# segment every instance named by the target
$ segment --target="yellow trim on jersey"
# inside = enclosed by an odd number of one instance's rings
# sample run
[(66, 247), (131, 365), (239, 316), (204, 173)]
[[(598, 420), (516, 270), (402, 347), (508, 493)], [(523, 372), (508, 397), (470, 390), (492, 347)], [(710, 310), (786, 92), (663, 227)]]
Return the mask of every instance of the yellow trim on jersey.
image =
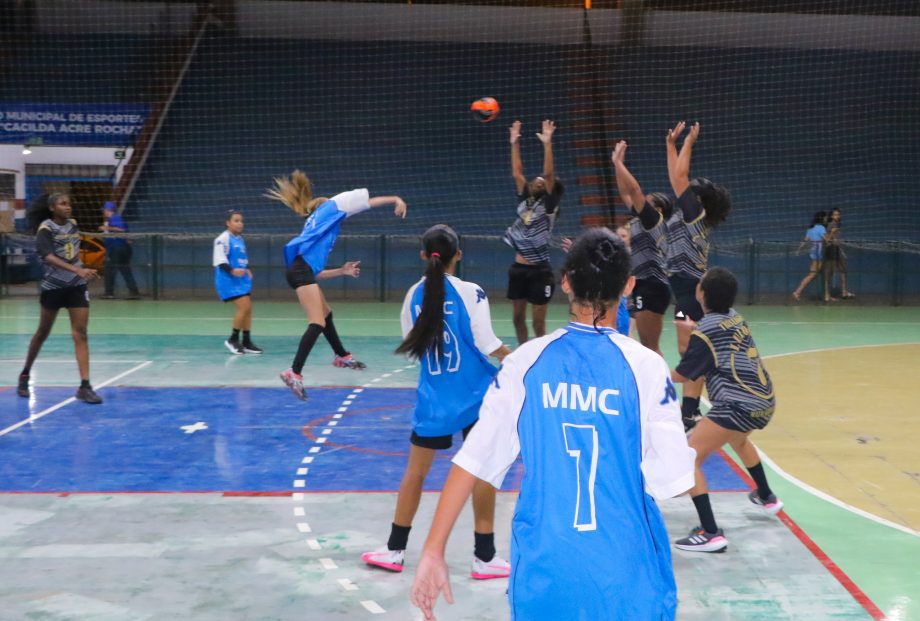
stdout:
[(691, 332), (691, 337), (695, 335), (701, 339), (709, 348), (713, 356), (715, 368), (719, 368), (719, 360), (714, 346), (710, 339), (704, 333), (696, 329)]
[[(736, 372), (735, 363), (735, 352), (730, 353), (730, 363), (733, 377), (736, 381), (737, 385), (755, 396), (759, 398), (770, 400), (774, 398), (774, 391), (772, 390), (768, 393), (760, 392), (750, 387), (741, 380)], [(745, 355), (752, 359), (757, 358), (757, 365), (758, 377), (762, 379), (764, 386), (766, 377), (764, 372), (762, 363), (757, 355), (756, 348), (751, 348)]]

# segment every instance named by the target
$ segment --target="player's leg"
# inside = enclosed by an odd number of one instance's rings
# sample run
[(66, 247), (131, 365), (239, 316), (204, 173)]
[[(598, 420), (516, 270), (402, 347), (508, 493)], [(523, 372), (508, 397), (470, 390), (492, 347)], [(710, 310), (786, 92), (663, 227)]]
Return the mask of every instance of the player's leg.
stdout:
[(290, 368), (281, 374), (281, 378), (296, 396), (301, 399), (306, 399), (302, 378), (302, 369), (316, 341), (325, 328), (323, 296), (318, 285), (314, 283), (300, 286), (295, 289), (298, 300), (308, 319), (308, 326), (301, 338)]
[(529, 338), (526, 317), (528, 304), (526, 299), (517, 299), (512, 301), (512, 320), (518, 344), (520, 345), (526, 342)]
[(130, 244), (126, 244), (123, 251), (122, 262), (120, 267), (120, 271), (127, 287), (129, 292), (127, 299), (140, 299), (139, 289), (134, 276), (131, 266), (133, 255), (133, 248)]
[(701, 467), (711, 454), (727, 443), (731, 432), (707, 418), (703, 418), (696, 426), (688, 444), (696, 451), (695, 473), (695, 485), (689, 492), (698, 514), (700, 525), (691, 530), (689, 536), (675, 541), (676, 548), (689, 551), (720, 552), (727, 548), (728, 543), (716, 522), (712, 509), (708, 492), (708, 484)]
[(242, 340), (241, 347), (244, 353), (249, 354), (261, 354), (263, 350), (253, 343), (251, 336), (252, 316), (252, 304), (250, 295), (244, 295), (234, 300), (236, 311), (234, 319), (233, 332), (233, 336), (238, 336), (240, 330), (242, 333)]
[(793, 292), (793, 298), (797, 301), (799, 300), (803, 291), (818, 274), (821, 270), (822, 266), (822, 262), (818, 260), (812, 260), (810, 266), (808, 274), (805, 276)]
[(494, 535), (494, 525), (496, 494), (496, 490), (492, 485), (481, 480), (477, 480), (473, 489), (472, 500), (474, 516), (474, 555), (471, 568), (471, 577), (479, 580), (499, 578), (507, 578), (510, 574), (510, 563), (496, 554)]
[(729, 443), (742, 462), (754, 481), (757, 487), (748, 494), (750, 501), (771, 515), (776, 515), (784, 506), (783, 502), (776, 497), (769, 486), (759, 453), (749, 439), (750, 432), (732, 432)]
[(404, 564), (404, 558), (411, 526), (418, 509), (425, 480), (429, 472), (438, 448), (450, 448), (451, 436), (432, 438), (419, 437), (413, 432), (411, 442), (409, 458), (399, 489), (396, 507), (387, 546), (383, 548), (362, 554), (362, 559), (365, 563), (395, 572), (401, 572)]
[[(50, 307), (43, 304), (40, 307), (40, 317), (38, 326), (30, 342), (24, 366), (19, 376), (17, 394), (22, 397), (30, 397), (29, 385), (31, 369), (41, 349), (43, 344), (49, 335), (52, 329), (59, 310), (58, 306)], [(45, 297), (47, 292), (43, 292), (42, 296)]]
[[(702, 309), (692, 308), (685, 295), (678, 302), (675, 315), (675, 323), (678, 353), (683, 356), (686, 351), (691, 334), (696, 325), (696, 321), (702, 317)], [(694, 381), (682, 383), (682, 392), (681, 411), (685, 430), (690, 431), (702, 417), (699, 409), (700, 399), (705, 381), (703, 377)]]
[(546, 333), (546, 318), (549, 306), (548, 302), (543, 304), (532, 305), (532, 324), (535, 337), (543, 337)]
[(333, 312), (321, 291), (323, 303), (324, 322), (325, 326), (323, 332), (326, 339), (335, 354), (333, 365), (337, 367), (348, 368), (355, 370), (362, 370), (366, 368), (366, 364), (355, 359), (353, 355), (345, 349), (338, 334), (333, 318)]
[(88, 337), (88, 328), (89, 310), (88, 306), (68, 307), (71, 325), (71, 332), (74, 344), (76, 358), (81, 381), (80, 386), (75, 396), (79, 400), (92, 404), (102, 403), (102, 398), (96, 394), (90, 383), (90, 371)]
[(664, 318), (663, 314), (659, 314), (651, 311), (646, 310), (637, 312), (634, 315), (637, 330), (640, 342), (646, 347), (654, 351), (660, 355), (663, 355), (660, 349), (660, 338), (663, 328), (663, 322)]

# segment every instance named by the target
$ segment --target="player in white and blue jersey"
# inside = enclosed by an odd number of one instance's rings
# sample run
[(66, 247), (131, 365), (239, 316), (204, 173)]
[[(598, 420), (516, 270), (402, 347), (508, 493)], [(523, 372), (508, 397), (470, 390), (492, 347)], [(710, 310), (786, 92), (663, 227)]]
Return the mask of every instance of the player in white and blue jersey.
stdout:
[(509, 598), (512, 620), (667, 620), (676, 617), (677, 595), (666, 532), (655, 500), (683, 494), (693, 483), (694, 452), (688, 447), (667, 365), (659, 355), (612, 329), (619, 297), (633, 288), (629, 255), (623, 243), (606, 229), (590, 229), (576, 240), (567, 255), (560, 287), (569, 297), (573, 322), (549, 335), (526, 343), (508, 356), (484, 398), (479, 421), (457, 455), (443, 490), (412, 589), (411, 599), (430, 620), (438, 594), (453, 602), (443, 551), (454, 521), (478, 479), (498, 487), (520, 452), (525, 472), (513, 520)]
[(715, 267), (706, 271), (697, 288), (697, 298), (706, 313), (692, 333), (687, 351), (672, 374), (673, 381), (685, 382), (704, 377), (712, 406), (707, 414), (696, 426), (690, 438), (690, 446), (696, 450), (695, 484), (690, 493), (701, 523), (693, 528), (688, 536), (674, 542), (677, 548), (688, 551), (723, 552), (729, 543), (715, 521), (709, 498), (707, 482), (701, 466), (711, 454), (726, 444), (730, 444), (744, 464), (757, 486), (749, 495), (749, 500), (770, 515), (776, 515), (784, 505), (770, 490), (757, 450), (749, 440), (751, 431), (764, 428), (772, 418), (775, 408), (775, 397), (773, 383), (762, 362), (749, 327), (743, 317), (732, 308), (738, 289), (737, 279), (727, 269)]
[(345, 219), (374, 207), (395, 204), (394, 215), (404, 219), (407, 208), (406, 203), (398, 196), (369, 197), (368, 189), (357, 189), (341, 193), (331, 198), (313, 196), (312, 182), (303, 172), (296, 170), (288, 177), (275, 178), (275, 185), (265, 196), (280, 201), (305, 219), (301, 233), (286, 244), (284, 250), (287, 282), (295, 292), (308, 320), (308, 326), (302, 336), (291, 366), (281, 374), (281, 379), (299, 399), (306, 400), (301, 372), (308, 356), (320, 334), (324, 335), (335, 354), (333, 366), (358, 370), (366, 368), (365, 364), (357, 360), (344, 348), (333, 322), (332, 312), (319, 286), (318, 281), (340, 276), (360, 277), (360, 262), (350, 260), (338, 268), (326, 269), (326, 262)]
[[(710, 246), (709, 237), (711, 231), (726, 220), (731, 210), (731, 198), (727, 189), (704, 178), (689, 179), (692, 151), (700, 131), (700, 123), (694, 123), (679, 152), (675, 144), (687, 125), (682, 120), (667, 134), (667, 163), (670, 183), (677, 198), (677, 208), (668, 223), (668, 256), (669, 283), (675, 299), (675, 323), (678, 353), (684, 355), (693, 327), (703, 316), (703, 311), (696, 299), (696, 286), (707, 267)], [(684, 384), (681, 408), (685, 427), (689, 431), (701, 417), (699, 404), (704, 382), (700, 380)]]
[[(212, 263), (215, 269), (215, 287), (218, 297), (225, 302), (233, 302), (236, 308), (230, 338), (224, 343), (232, 354), (261, 354), (263, 350), (254, 344), (251, 338), (252, 310), (251, 299), (252, 277), (245, 243), (242, 236), (244, 221), (242, 213), (237, 210), (228, 210), (226, 218), (226, 230), (214, 240)], [(242, 331), (242, 341), (239, 339)]]
[[(453, 274), (462, 255), (456, 233), (447, 225), (437, 225), (427, 230), (422, 239), (423, 247), (421, 255), (426, 264), (425, 276), (408, 290), (401, 313), (403, 341), (396, 351), (418, 360), (420, 368), (415, 411), (413, 417), (409, 460), (401, 483), (387, 547), (362, 554), (362, 560), (371, 565), (397, 572), (402, 572), (409, 533), (419, 504), (424, 482), (438, 450), (451, 448), (453, 435), (461, 431), (465, 439), (478, 420), (480, 404), (497, 370), (489, 361), (489, 355), (501, 360), (511, 352), (493, 332), (488, 299), (479, 285), (456, 278)], [(494, 518), (495, 488), (481, 480), (473, 491), (473, 509), (478, 530), (474, 532), (474, 555), (470, 577), (476, 579), (506, 578), (510, 571), (509, 563), (496, 555), (492, 525)]]
[(632, 314), (635, 319), (638, 336), (641, 343), (661, 355), (660, 340), (665, 312), (670, 303), (671, 293), (668, 281), (666, 252), (667, 248), (667, 221), (673, 211), (673, 204), (669, 196), (659, 193), (644, 194), (640, 185), (625, 164), (626, 142), (621, 140), (616, 146), (612, 157), (619, 194), (634, 216), (627, 224), (629, 232), (632, 274), (636, 279), (636, 285), (630, 297)]

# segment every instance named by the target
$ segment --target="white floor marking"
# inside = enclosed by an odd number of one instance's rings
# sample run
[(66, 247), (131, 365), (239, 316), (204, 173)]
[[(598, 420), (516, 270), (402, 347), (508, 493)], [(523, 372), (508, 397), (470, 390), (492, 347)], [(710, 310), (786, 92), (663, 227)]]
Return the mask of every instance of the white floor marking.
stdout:
[(304, 522), (298, 522), (297, 525), (298, 531), (302, 533), (308, 533), (312, 532), (312, 530), (308, 523)]
[(191, 425), (186, 425), (179, 427), (187, 434), (192, 434), (198, 431), (206, 430), (209, 428), (207, 424), (202, 421), (199, 421)]
[(321, 447), (313, 447), (309, 449), (310, 454), (311, 453), (319, 453), (321, 449), (319, 448)]
[(330, 558), (320, 558), (319, 561), (322, 566), (324, 570), (332, 570), (338, 568), (337, 564)]
[(309, 464), (313, 462), (314, 458), (309, 456), (303, 458), (302, 461), (303, 464)]
[(308, 538), (307, 543), (310, 548), (314, 550), (321, 550), (321, 546), (318, 541), (319, 540), (313, 539), (309, 539)]
[(320, 437), (316, 439), (316, 443), (322, 444), (326, 442), (328, 438), (324, 437)]
[(379, 604), (372, 600), (364, 600), (360, 602), (363, 607), (373, 614), (382, 614), (386, 612)]
[(340, 419), (342, 418), (342, 414), (340, 413), (338, 413), (333, 416), (333, 419)]
[(359, 587), (355, 584), (348, 578), (341, 578), (336, 581), (346, 590), (358, 590)]
[(336, 426), (338, 423), (338, 421), (336, 420), (332, 420), (326, 424), (328, 425), (326, 426), (332, 427)]
[[(321, 431), (322, 435), (327, 435), (331, 434), (333, 430), (331, 429), (327, 428)], [(324, 439), (326, 438), (321, 438)]]
[(305, 468), (299, 468), (297, 471), (297, 475), (301, 476), (305, 476), (308, 472), (308, 468), (303, 467)]
[[(49, 414), (70, 404), (76, 401), (75, 397), (71, 397), (42, 411), (12, 425), (4, 429), (0, 430), (0, 437), (6, 435), (27, 424), (30, 424)], [(117, 381), (128, 375), (146, 367), (153, 363), (151, 361), (146, 361), (126, 371), (104, 381), (96, 385), (96, 390), (100, 389)]]
[(294, 515), (297, 517), (301, 517), (305, 516), (305, 508), (301, 506), (297, 506), (299, 507), (294, 507)]
[(297, 502), (303, 502), (304, 498), (304, 494), (300, 492), (296, 492), (291, 495), (292, 501)]
[(293, 483), (293, 487), (296, 488), (304, 488), (305, 486), (305, 481), (303, 480), (294, 480)]

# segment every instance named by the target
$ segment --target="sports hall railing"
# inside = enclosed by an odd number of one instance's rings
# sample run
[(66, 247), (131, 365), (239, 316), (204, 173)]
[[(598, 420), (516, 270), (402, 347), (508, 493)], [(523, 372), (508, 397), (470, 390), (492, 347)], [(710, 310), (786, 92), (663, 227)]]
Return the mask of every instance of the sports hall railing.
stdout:
[[(333, 299), (363, 301), (400, 301), (408, 288), (421, 276), (423, 266), (419, 259), (417, 236), (379, 235), (341, 235), (327, 263), (334, 267), (348, 260), (361, 260), (362, 272), (360, 279), (342, 278), (322, 282), (325, 294)], [(150, 234), (128, 234), (134, 251), (131, 267), (143, 293), (150, 299), (213, 299), (212, 235)], [(737, 274), (740, 286), (738, 304), (764, 304), (789, 302), (792, 290), (809, 271), (809, 256), (798, 253), (799, 242), (757, 241), (722, 243), (714, 240), (709, 264), (725, 266)], [(920, 243), (905, 241), (848, 241), (843, 245), (847, 264), (848, 288), (857, 295), (856, 301), (862, 304), (895, 305), (920, 303)], [(480, 284), (493, 299), (503, 299), (512, 252), (498, 236), (464, 236), (461, 241), (464, 253), (458, 276)], [(32, 237), (13, 233), (0, 234), (0, 297), (36, 295), (41, 269)], [(254, 274), (254, 297), (258, 299), (293, 299), (284, 276), (283, 246), (291, 236), (254, 234), (245, 236), (251, 268)], [(89, 266), (105, 269), (100, 235), (86, 235), (84, 261)], [(818, 278), (804, 291), (803, 300), (818, 299), (821, 292)], [(840, 292), (840, 273), (830, 274), (831, 295)], [(552, 263), (558, 269), (565, 259), (561, 250), (553, 249)], [(102, 292), (102, 279), (92, 282), (91, 291), (97, 295)], [(116, 277), (116, 291), (125, 292), (121, 276)]]

